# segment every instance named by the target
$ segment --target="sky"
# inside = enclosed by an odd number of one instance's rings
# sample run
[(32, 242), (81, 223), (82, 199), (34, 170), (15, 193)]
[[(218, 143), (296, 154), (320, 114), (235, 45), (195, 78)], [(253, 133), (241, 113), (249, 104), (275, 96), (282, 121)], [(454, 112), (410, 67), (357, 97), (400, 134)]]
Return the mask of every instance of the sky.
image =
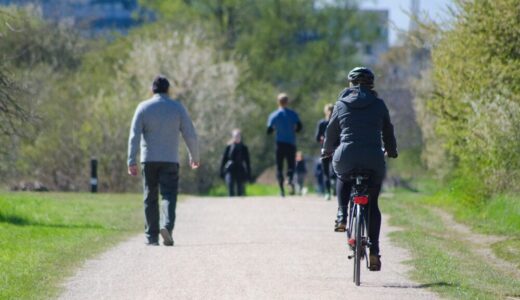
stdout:
[[(361, 0), (359, 2), (361, 8), (370, 9), (389, 9), (390, 25), (389, 31), (390, 45), (395, 45), (397, 39), (398, 29), (407, 30), (409, 25), (409, 18), (405, 11), (410, 11), (410, 6), (411, 0)], [(453, 2), (450, 0), (421, 0), (419, 6), (421, 15), (426, 14), (435, 21), (441, 21), (447, 19), (448, 15), (446, 7)]]

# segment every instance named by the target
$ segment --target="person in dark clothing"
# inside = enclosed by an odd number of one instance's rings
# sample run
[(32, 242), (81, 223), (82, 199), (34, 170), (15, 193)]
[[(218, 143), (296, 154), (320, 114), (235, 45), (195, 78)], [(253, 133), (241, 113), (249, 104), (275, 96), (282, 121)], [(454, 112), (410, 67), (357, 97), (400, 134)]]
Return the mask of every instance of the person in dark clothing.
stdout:
[(296, 163), (295, 167), (296, 183), (297, 187), (296, 188), (298, 195), (303, 195), (304, 191), (304, 187), (305, 179), (307, 172), (307, 170), (305, 160), (301, 151), (297, 151), (296, 156)]
[(287, 161), (287, 171), (288, 183), (291, 189), (290, 194), (293, 195), (295, 191), (293, 180), (295, 164), (296, 144), (296, 133), (302, 130), (302, 124), (297, 113), (287, 107), (289, 102), (289, 97), (284, 93), (280, 93), (277, 98), (279, 108), (270, 114), (267, 124), (267, 135), (276, 132), (276, 160), (277, 178), (280, 188), (282, 198), (285, 196), (283, 169), (284, 161)]
[(221, 163), (220, 170), (221, 177), (225, 179), (228, 190), (228, 196), (245, 196), (245, 182), (251, 178), (251, 173), (249, 153), (247, 146), (242, 142), (240, 129), (236, 129), (232, 131), (232, 138), (230, 142), (227, 146), (224, 152)]
[(323, 195), (325, 192), (324, 181), (323, 170), (323, 166), (321, 160), (322, 159), (317, 159), (314, 165), (314, 174), (316, 181), (316, 190), (318, 194)]
[[(370, 207), (369, 216), (370, 261), (369, 268), (373, 271), (379, 271), (381, 267), (379, 243), (379, 238), (381, 222), (381, 215), (378, 205), (378, 199), (386, 169), (385, 164), (385, 152), (388, 157), (397, 158), (398, 154), (395, 136), (388, 110), (383, 100), (379, 98), (374, 90), (374, 74), (368, 69), (361, 66), (352, 70), (348, 76), (350, 87), (343, 90), (340, 94), (325, 133), (325, 139), (322, 151), (322, 156), (333, 156), (333, 167), (338, 177), (337, 190), (339, 208), (338, 209), (336, 231), (345, 230), (348, 201), (353, 182), (348, 178), (352, 171), (356, 169), (372, 170), (372, 174), (368, 183)], [(340, 142), (338, 148), (336, 142), (339, 136)]]
[[(324, 110), (325, 118), (319, 121), (317, 125), (315, 137), (316, 141), (322, 146), (325, 138), (325, 132), (331, 115), (333, 111), (333, 104), (326, 104)], [(331, 200), (331, 179), (333, 179), (334, 174), (330, 167), (331, 165), (331, 157), (326, 157), (321, 160), (324, 179), (325, 196), (326, 200)]]

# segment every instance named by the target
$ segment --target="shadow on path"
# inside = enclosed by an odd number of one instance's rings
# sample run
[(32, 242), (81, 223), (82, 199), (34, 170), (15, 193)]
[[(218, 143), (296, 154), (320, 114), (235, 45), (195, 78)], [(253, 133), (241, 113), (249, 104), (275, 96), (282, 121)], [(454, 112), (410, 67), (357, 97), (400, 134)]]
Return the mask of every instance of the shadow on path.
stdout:
[(435, 283), (417, 284), (386, 284), (382, 285), (382, 287), (389, 288), (398, 288), (409, 289), (407, 288), (414, 289), (422, 289), (434, 287), (439, 286), (459, 286), (459, 284), (456, 284), (444, 282), (433, 282)]

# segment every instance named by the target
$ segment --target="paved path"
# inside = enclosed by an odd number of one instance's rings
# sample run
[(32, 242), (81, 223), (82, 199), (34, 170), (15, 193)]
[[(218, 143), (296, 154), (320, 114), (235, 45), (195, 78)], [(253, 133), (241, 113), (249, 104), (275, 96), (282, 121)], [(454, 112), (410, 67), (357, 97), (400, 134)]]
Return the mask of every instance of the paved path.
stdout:
[(93, 260), (87, 261), (77, 273), (65, 283), (61, 299), (376, 299), (436, 299), (435, 295), (406, 278), (407, 268), (403, 263), (409, 257), (406, 251), (391, 244), (387, 237), (388, 229), (384, 215), (381, 244), (383, 265), (381, 273), (362, 270), (362, 286), (356, 287), (352, 281), (352, 261), (348, 260), (344, 233), (333, 233), (333, 219), (336, 209), (334, 201), (327, 201), (314, 197), (289, 197), (284, 199), (273, 197), (252, 197), (248, 198), (195, 198), (179, 203), (177, 224), (174, 231), (175, 247), (157, 247), (145, 246), (143, 233), (124, 242)]

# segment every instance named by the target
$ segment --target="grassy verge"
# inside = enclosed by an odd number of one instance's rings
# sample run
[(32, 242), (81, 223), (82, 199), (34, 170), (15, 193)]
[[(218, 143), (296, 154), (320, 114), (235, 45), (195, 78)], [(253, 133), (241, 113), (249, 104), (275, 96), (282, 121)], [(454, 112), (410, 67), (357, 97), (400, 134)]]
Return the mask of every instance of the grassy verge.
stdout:
[[(382, 211), (391, 215), (390, 223), (405, 230), (392, 233), (392, 239), (401, 245), (411, 250), (413, 258), (408, 262), (415, 267), (411, 275), (416, 280), (423, 283), (443, 296), (454, 299), (503, 299), (509, 296), (520, 297), (520, 281), (500, 270), (473, 251), (472, 245), (459, 239), (456, 233), (445, 226), (439, 216), (432, 212), (430, 207), (432, 199), (424, 194), (396, 191), (393, 197), (381, 199)], [(471, 222), (478, 224), (477, 220)]]
[[(279, 195), (280, 192), (278, 186), (258, 184), (246, 184), (246, 196), (272, 196)], [(218, 197), (227, 196), (228, 194), (226, 186), (222, 184), (214, 187), (209, 191), (208, 196)]]
[(0, 299), (47, 299), (55, 297), (58, 292), (57, 285), (87, 258), (105, 249), (142, 228), (142, 206), (140, 196), (132, 195), (60, 193), (0, 193)]
[(492, 249), (495, 255), (509, 262), (514, 266), (520, 267), (520, 196), (516, 195), (504, 195), (498, 196), (488, 199), (482, 198), (478, 201), (469, 197), (467, 193), (458, 192), (457, 189), (453, 189), (435, 193), (437, 194), (425, 198), (427, 203), (440, 207), (452, 213), (455, 217), (457, 221), (467, 224), (475, 231), (486, 234), (500, 235), (509, 237), (506, 241), (498, 242), (492, 245)]

